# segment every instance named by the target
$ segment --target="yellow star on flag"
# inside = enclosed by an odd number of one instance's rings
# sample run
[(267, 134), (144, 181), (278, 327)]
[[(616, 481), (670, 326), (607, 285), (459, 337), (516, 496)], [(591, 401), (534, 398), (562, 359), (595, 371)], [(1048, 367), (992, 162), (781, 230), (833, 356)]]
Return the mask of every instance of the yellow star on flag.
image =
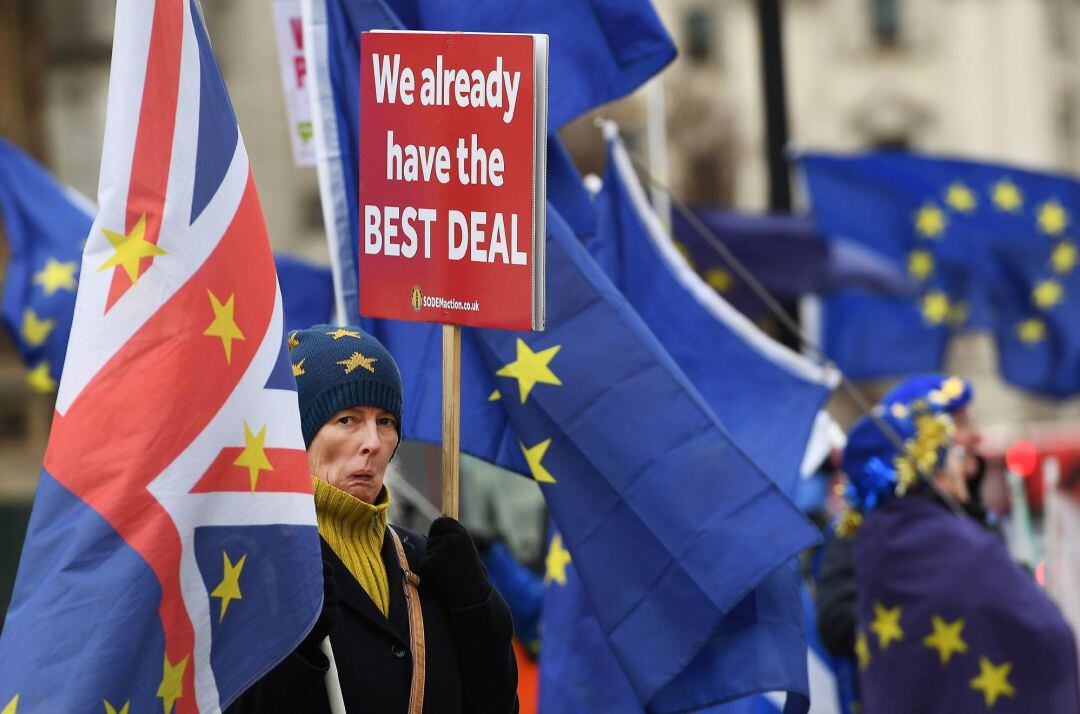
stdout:
[(539, 443), (532, 447), (525, 447), (524, 444), (519, 442), (531, 472), (535, 481), (542, 483), (556, 483), (555, 479), (547, 469), (542, 465), (542, 461), (553, 440), (549, 438)]
[(895, 418), (902, 420), (908, 418), (908, 408), (903, 403), (897, 402), (891, 405), (889, 409), (891, 413)]
[(1, 714), (16, 714), (18, 704), (19, 696), (17, 693), (13, 698), (4, 708), (0, 713)]
[(224, 305), (209, 288), (207, 291), (214, 314), (214, 320), (203, 334), (207, 336), (219, 337), (222, 341), (227, 363), (231, 362), (231, 344), (233, 340), (246, 340), (234, 319), (234, 294), (230, 294)]
[(336, 362), (336, 364), (344, 366), (345, 370), (345, 374), (349, 374), (354, 370), (358, 368), (363, 368), (375, 374), (375, 363), (378, 358), (369, 358), (358, 352), (353, 352), (351, 356), (345, 360)]
[(130, 279), (132, 284), (136, 284), (139, 276), (139, 264), (142, 259), (167, 254), (165, 250), (155, 244), (145, 240), (146, 224), (146, 215), (143, 214), (129, 234), (118, 233), (107, 229), (102, 229), (106, 237), (114, 249), (113, 255), (109, 258), (98, 268), (98, 273), (112, 267), (121, 267)]
[(705, 275), (706, 282), (716, 291), (722, 293), (726, 292), (732, 288), (734, 281), (733, 277), (726, 269), (715, 267), (708, 270)]
[(1008, 680), (1008, 676), (1011, 670), (1012, 663), (1008, 661), (996, 666), (986, 657), (979, 657), (980, 674), (970, 681), (971, 688), (983, 693), (987, 708), (992, 707), (1000, 696), (1014, 697), (1015, 693), (1014, 687)]
[(209, 595), (221, 599), (221, 607), (219, 622), (223, 621), (229, 603), (235, 599), (242, 599), (239, 583), (239, 577), (246, 561), (245, 553), (235, 565), (231, 562), (227, 553), (223, 550), (224, 572), (222, 580)]
[(1051, 278), (1037, 282), (1034, 287), (1032, 293), (1033, 300), (1038, 307), (1042, 309), (1050, 309), (1061, 303), (1064, 295), (1064, 291), (1060, 282), (1055, 279)]
[(970, 213), (977, 207), (977, 201), (975, 196), (971, 189), (961, 182), (954, 182), (948, 186), (946, 193), (945, 202), (954, 210), (961, 213)]
[(924, 318), (929, 324), (938, 325), (944, 323), (950, 314), (951, 305), (948, 297), (944, 292), (938, 291), (932, 291), (924, 295), (922, 302), (921, 311)]
[(298, 332), (294, 331), (290, 333), (288, 340), (288, 347), (290, 352), (298, 346), (299, 342), (296, 336)]
[(500, 390), (496, 389), (489, 395), (488, 400), (490, 402), (499, 401), (501, 398), (501, 394)]
[(32, 308), (26, 308), (24, 312), (21, 331), (24, 341), (30, 346), (34, 347), (42, 345), (46, 340), (55, 326), (55, 319), (40, 319)]
[(360, 333), (356, 331), (340, 328), (334, 331), (326, 333), (328, 336), (332, 336), (335, 341), (347, 336), (362, 340)]
[(677, 240), (673, 242), (675, 247), (686, 263), (693, 269), (696, 269), (694, 260), (691, 252), (685, 244)]
[(959, 397), (963, 394), (965, 387), (964, 379), (956, 376), (950, 376), (941, 384), (941, 391), (951, 400)]
[(1010, 179), (1006, 178), (997, 182), (992, 188), (992, 201), (999, 210), (1012, 213), (1019, 211), (1023, 204), (1023, 197), (1019, 188)]
[(857, 635), (854, 648), (855, 653), (857, 657), (860, 671), (866, 669), (870, 662), (871, 657), (869, 649), (868, 641), (864, 632), (860, 630)]
[(564, 548), (560, 534), (556, 533), (553, 537), (545, 561), (545, 573), (544, 584), (554, 582), (560, 585), (566, 585), (567, 580), (566, 573), (566, 567), (572, 560), (568, 551)]
[(274, 471), (273, 467), (266, 455), (264, 448), (265, 435), (267, 427), (264, 425), (257, 435), (253, 434), (245, 420), (244, 429), (245, 448), (234, 462), (235, 466), (248, 468), (252, 494), (255, 491), (260, 470)]
[(1062, 241), (1055, 246), (1051, 254), (1051, 263), (1055, 272), (1062, 275), (1070, 273), (1075, 267), (1078, 261), (1078, 252), (1077, 247), (1074, 243), (1067, 241)]
[(50, 371), (51, 363), (47, 361), (43, 361), (37, 365), (27, 373), (27, 382), (31, 388), (40, 393), (51, 393), (55, 391), (57, 387), (57, 383), (51, 376)]
[(929, 251), (919, 249), (910, 252), (908, 258), (908, 268), (909, 272), (916, 280), (923, 281), (934, 271), (935, 263), (933, 256)]
[(942, 665), (947, 665), (954, 654), (965, 654), (968, 650), (968, 646), (962, 637), (962, 631), (965, 624), (963, 618), (949, 623), (935, 614), (932, 618), (933, 632), (922, 640), (926, 647), (937, 650)]
[(524, 404), (529, 394), (535, 385), (539, 383), (561, 386), (562, 382), (551, 370), (548, 365), (561, 348), (561, 344), (537, 352), (533, 351), (521, 338), (517, 338), (517, 359), (504, 366), (496, 372), (497, 376), (514, 378), (518, 380), (521, 403)]
[(916, 214), (915, 219), (915, 226), (917, 231), (928, 238), (935, 238), (941, 235), (947, 226), (948, 220), (944, 212), (937, 206), (931, 203), (927, 203), (920, 208)]
[(292, 370), (294, 377), (301, 376), (306, 373), (303, 367), (304, 362), (306, 361), (306, 358), (302, 358), (299, 362), (292, 365)]
[(76, 281), (75, 274), (78, 268), (78, 263), (74, 261), (61, 262), (51, 257), (47, 259), (45, 267), (33, 275), (34, 284), (42, 286), (45, 295), (50, 296), (61, 290), (76, 291)]
[(1041, 341), (1046, 337), (1046, 326), (1043, 320), (1036, 318), (1030, 318), (1020, 322), (1017, 326), (1017, 331), (1018, 337), (1023, 343), (1031, 344)]
[(130, 704), (130, 700), (126, 701), (122, 707), (118, 711), (108, 700), (103, 700), (106, 714), (129, 714)]
[(1037, 221), (1041, 230), (1048, 235), (1055, 236), (1062, 234), (1069, 223), (1069, 217), (1067, 212), (1061, 204), (1056, 199), (1052, 199), (1039, 206), (1037, 214)]
[(874, 603), (874, 610), (875, 616), (869, 627), (877, 636), (880, 650), (885, 650), (894, 641), (899, 641), (903, 639), (904, 635), (900, 625), (901, 607), (886, 608), (880, 603)]
[(163, 678), (156, 694), (157, 698), (162, 698), (165, 714), (171, 714), (176, 700), (183, 697), (183, 679), (190, 655), (187, 655), (175, 665), (169, 662), (167, 653), (164, 657)]

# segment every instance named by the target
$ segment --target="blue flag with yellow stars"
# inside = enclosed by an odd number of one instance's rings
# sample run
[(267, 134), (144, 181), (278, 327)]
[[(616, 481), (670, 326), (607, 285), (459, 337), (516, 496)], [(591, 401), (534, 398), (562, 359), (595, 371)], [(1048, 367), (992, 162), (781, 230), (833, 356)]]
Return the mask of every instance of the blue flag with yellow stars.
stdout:
[[(653, 333), (691, 381), (743, 451), (789, 495), (794, 489), (811, 426), (837, 378), (768, 338), (714, 293), (685, 263), (648, 203), (613, 124), (606, 127), (609, 142), (608, 165), (602, 188), (596, 199), (597, 229), (585, 242)], [(756, 692), (778, 690), (794, 693), (791, 710), (805, 709), (808, 693), (806, 636), (800, 598), (798, 564), (793, 560), (772, 573), (728, 614), (698, 656), (655, 697), (637, 704), (652, 711), (694, 711)], [(614, 680), (610, 674), (613, 657), (603, 639), (589, 639), (588, 634), (599, 632), (588, 598), (582, 597), (574, 574), (564, 584), (561, 572), (547, 580), (542, 673), (542, 714), (603, 710), (621, 687), (634, 693), (625, 677)], [(561, 537), (552, 548), (549, 564), (557, 563)], [(565, 677), (577, 683), (568, 689), (561, 686)]]
[[(713, 684), (703, 675), (722, 680), (735, 696), (757, 690), (738, 672), (704, 668), (699, 655), (751, 636), (760, 604), (745, 595), (803, 548), (817, 542), (817, 532), (771, 480), (736, 445), (703, 398), (554, 210), (548, 210), (548, 290), (548, 330), (539, 334), (477, 329), (473, 334), (491, 374), (498, 376), (501, 399), (533, 478), (540, 483), (566, 548), (573, 558), (600, 627), (640, 701), (657, 711), (685, 711), (687, 698), (711, 697)], [(782, 658), (780, 653), (764, 647), (760, 656)], [(798, 587), (792, 586), (798, 615)], [(805, 648), (797, 652), (805, 669)]]
[(992, 712), (996, 714), (1080, 711), (1076, 649), (1069, 626), (1029, 574), (1013, 562), (1000, 539), (970, 518), (954, 515), (946, 506), (922, 494), (889, 500), (869, 515), (856, 536), (855, 561), (859, 597), (856, 645), (864, 711), (885, 714), (915, 712)]
[[(549, 195), (567, 210), (568, 225), (559, 211), (548, 208), (548, 331), (539, 334), (464, 329), (462, 341), (461, 443), (463, 451), (533, 477), (540, 483), (569, 550), (573, 551), (588, 598), (603, 605), (597, 622), (641, 702), (651, 700), (696, 657), (724, 617), (760, 581), (818, 537), (815, 530), (780, 491), (732, 441), (694, 387), (579, 242), (576, 233), (587, 221), (568, 200), (581, 191), (579, 176), (554, 169), (548, 181), (570, 181), (550, 187)], [(331, 248), (338, 255), (340, 300), (345, 315), (356, 315), (357, 165), (359, 31), (402, 26), (383, 3), (324, 0), (313, 8), (313, 80), (333, 90), (322, 94), (325, 124), (316, 139), (330, 141), (323, 168), (332, 213), (328, 218)], [(399, 362), (406, 396), (402, 427), (403, 437), (436, 442), (441, 438), (441, 328), (436, 325), (363, 319), (361, 325), (385, 344)], [(512, 9), (469, 5), (470, 28), (548, 31), (554, 48), (581, 34), (579, 2), (567, 0)], [(654, 43), (655, 12), (647, 1), (627, 4), (592, 4), (624, 22), (614, 35), (587, 34), (582, 41), (642, 49)], [(559, 93), (604, 102), (612, 95), (590, 89), (600, 67), (573, 64), (590, 53), (567, 52)], [(521, 18), (528, 7), (531, 22), (512, 25), (505, 17)], [(647, 78), (628, 64), (626, 77)], [(490, 18), (476, 12), (475, 7), (490, 9)]]
[(7, 141), (0, 139), (0, 212), (10, 251), (5, 280), (2, 312), (4, 324), (29, 371), (28, 382), (36, 391), (54, 393), (63, 367), (74, 310), (82, 247), (93, 221), (93, 204), (60, 184), (41, 166)]
[(817, 227), (828, 235), (858, 241), (907, 270), (921, 287), (914, 299), (888, 298), (864, 291), (842, 290), (829, 294), (824, 301), (822, 336), (825, 350), (853, 379), (939, 370), (949, 337), (957, 329), (991, 329), (996, 336), (1004, 380), (1033, 392), (1060, 397), (1080, 391), (1080, 311), (1069, 303), (1080, 289), (1075, 217), (1080, 209), (1080, 183), (1068, 178), (997, 165), (896, 153), (880, 153), (849, 157), (808, 154), (801, 158)]

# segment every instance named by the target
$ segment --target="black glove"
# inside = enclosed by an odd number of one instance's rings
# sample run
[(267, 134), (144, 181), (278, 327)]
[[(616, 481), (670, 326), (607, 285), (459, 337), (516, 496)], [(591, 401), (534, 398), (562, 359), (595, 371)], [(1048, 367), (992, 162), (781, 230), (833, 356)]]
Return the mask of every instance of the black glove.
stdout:
[(481, 561), (473, 541), (465, 527), (455, 519), (444, 516), (434, 520), (429, 530), (426, 553), (420, 564), (420, 574), (421, 582), (430, 584), (440, 591), (451, 606), (460, 609), (480, 604), (487, 598), (491, 590), (486, 570)]
[(323, 658), (320, 647), (323, 640), (332, 632), (336, 621), (338, 609), (338, 596), (332, 566), (324, 560), (323, 565), (323, 577), (324, 599), (322, 609), (310, 632), (301, 643), (298, 648), (308, 659), (318, 662)]

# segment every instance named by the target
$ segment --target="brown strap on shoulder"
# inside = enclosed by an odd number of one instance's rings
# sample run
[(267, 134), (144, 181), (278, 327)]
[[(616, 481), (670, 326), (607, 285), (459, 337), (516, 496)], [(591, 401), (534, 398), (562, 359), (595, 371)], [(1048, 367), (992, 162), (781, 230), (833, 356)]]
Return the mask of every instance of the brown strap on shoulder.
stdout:
[(423, 706), (426, 666), (426, 654), (423, 617), (418, 589), (419, 577), (411, 571), (399, 536), (393, 528), (388, 528), (393, 540), (403, 575), (403, 588), (408, 608), (410, 636), (410, 646), (413, 664), (408, 714), (421, 714)]

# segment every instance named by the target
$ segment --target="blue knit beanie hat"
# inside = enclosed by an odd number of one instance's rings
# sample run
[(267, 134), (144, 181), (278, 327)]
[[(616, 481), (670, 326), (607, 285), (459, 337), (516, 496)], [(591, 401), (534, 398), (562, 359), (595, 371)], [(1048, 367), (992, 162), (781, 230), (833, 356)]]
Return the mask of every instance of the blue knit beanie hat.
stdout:
[(359, 406), (379, 407), (393, 414), (400, 428), (403, 401), (401, 376), (394, 358), (378, 340), (356, 327), (336, 327), (328, 325), (317, 325), (307, 329), (292, 332), (289, 337), (290, 356), (297, 385), (302, 431), (306, 447), (310, 445), (316, 434), (331, 416), (342, 409)]

